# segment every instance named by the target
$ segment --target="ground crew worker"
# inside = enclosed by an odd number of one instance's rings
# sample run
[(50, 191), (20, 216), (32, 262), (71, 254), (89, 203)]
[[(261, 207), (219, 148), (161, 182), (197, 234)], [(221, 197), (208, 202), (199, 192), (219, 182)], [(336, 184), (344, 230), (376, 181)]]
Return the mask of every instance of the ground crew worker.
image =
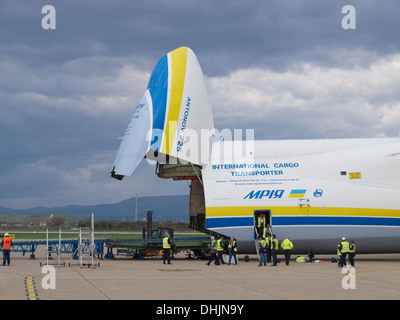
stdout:
[(264, 227), (262, 232), (263, 233), (259, 235), (260, 237), (265, 238), (267, 237), (268, 232), (267, 231), (267, 227)]
[(5, 233), (4, 238), (2, 239), (3, 257), (3, 264), (1, 265), (5, 266), (7, 261), (7, 266), (11, 265), (10, 264), (10, 250), (12, 245), (12, 241), (10, 238), (8, 233)]
[(257, 217), (257, 236), (261, 236), (263, 231), (266, 226), (266, 219), (264, 218), (264, 214), (261, 214), (261, 215)]
[(171, 246), (172, 243), (170, 237), (171, 237), (170, 234), (167, 234), (167, 236), (163, 238), (163, 264), (165, 264), (166, 259), (168, 262), (168, 264), (171, 264), (170, 260)]
[(291, 251), (293, 248), (293, 244), (290, 240), (290, 238), (286, 238), (282, 243), (281, 246), (284, 251), (285, 259), (285, 263), (287, 267), (289, 264), (290, 257), (291, 253)]
[(339, 268), (343, 268), (342, 260), (341, 255), (342, 257), (341, 250), (341, 241), (337, 246), (337, 253), (339, 258), (339, 262), (337, 264)]
[(225, 264), (223, 260), (223, 249), (224, 251), (222, 240), (223, 240), (223, 236), (221, 235), (219, 240), (217, 240), (216, 251), (217, 249), (217, 259), (218, 263), (220, 261), (221, 264)]
[(341, 246), (341, 255), (342, 267), (345, 267), (346, 265), (346, 257), (347, 255), (350, 251), (350, 246), (349, 242), (347, 242), (345, 237), (342, 237)]
[(313, 248), (311, 248), (310, 252), (306, 258), (306, 262), (314, 262), (314, 258), (315, 256), (313, 252)]
[(271, 236), (268, 232), (266, 240), (268, 242), (267, 253), (267, 263), (270, 263), (271, 262), (272, 250), (272, 241)]
[(276, 236), (274, 233), (272, 236), (272, 248), (271, 253), (272, 251), (272, 256), (273, 264), (270, 266), (277, 266), (277, 252), (279, 248), (279, 242), (276, 238)]
[(354, 258), (356, 254), (355, 255), (356, 248), (356, 244), (352, 238), (348, 240), (350, 241), (350, 242), (349, 249), (350, 249), (349, 254), (349, 258), (351, 266), (354, 267)]
[(272, 233), (272, 232), (271, 228), (269, 224), (268, 224), (264, 227), (262, 237), (266, 238), (268, 236), (266, 235), (271, 235)]
[(236, 239), (233, 238), (235, 237), (231, 237), (230, 242), (228, 247), (229, 253), (229, 258), (228, 265), (232, 264), (231, 263), (231, 259), (233, 255), (235, 261), (235, 265), (237, 265), (237, 259), (236, 255), (237, 249), (237, 243)]
[(210, 259), (207, 264), (208, 266), (214, 259), (214, 263), (215, 265), (219, 265), (219, 263), (216, 254), (216, 247), (217, 243), (214, 236), (211, 236), (211, 244), (209, 245), (210, 251), (211, 254)]
[(262, 262), (266, 267), (266, 256), (267, 252), (268, 244), (267, 240), (265, 238), (261, 237), (259, 241), (259, 266), (262, 266)]

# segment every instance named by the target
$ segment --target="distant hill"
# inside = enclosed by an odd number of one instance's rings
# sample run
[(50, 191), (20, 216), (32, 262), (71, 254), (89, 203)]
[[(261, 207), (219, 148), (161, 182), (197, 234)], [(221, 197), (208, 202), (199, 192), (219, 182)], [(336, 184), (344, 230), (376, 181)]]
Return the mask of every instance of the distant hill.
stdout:
[[(86, 206), (74, 205), (70, 205), (62, 207), (46, 208), (48, 207), (38, 207), (21, 210), (13, 209), (0, 206), (0, 215), (6, 215), (13, 214), (17, 215), (36, 214), (40, 214), (69, 215), (81, 218), (88, 218), (93, 211), (96, 220), (123, 220), (134, 221), (135, 215), (135, 198), (131, 198), (114, 204), (103, 204)], [(147, 216), (147, 211), (151, 210), (154, 211), (153, 220), (160, 221), (166, 221), (189, 222), (189, 195), (179, 195), (177, 196), (158, 196), (138, 197), (138, 220), (144, 220)]]
[[(1, 223), (11, 224), (19, 222), (23, 225), (27, 225), (31, 223), (36, 223), (36, 225), (43, 221), (50, 222), (50, 221), (53, 216), (52, 216), (48, 214), (17, 214), (13, 213), (15, 214), (8, 214), (0, 215), (0, 219)], [(81, 219), (78, 217), (73, 216), (69, 215), (57, 215), (57, 217), (62, 217), (66, 223), (75, 224)]]

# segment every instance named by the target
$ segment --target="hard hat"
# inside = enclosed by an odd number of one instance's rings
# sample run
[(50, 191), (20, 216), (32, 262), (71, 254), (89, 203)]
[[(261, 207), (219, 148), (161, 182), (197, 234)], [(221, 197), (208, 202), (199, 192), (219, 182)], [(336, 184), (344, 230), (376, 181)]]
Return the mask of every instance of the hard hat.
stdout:
[(5, 235), (5, 237), (9, 236), (9, 233), (5, 233), (4, 237)]
[(346, 240), (346, 237), (342, 237), (342, 241)]
[(264, 217), (263, 213), (262, 215), (261, 213), (261, 217)]
[(350, 238), (349, 241), (353, 241), (353, 238)]

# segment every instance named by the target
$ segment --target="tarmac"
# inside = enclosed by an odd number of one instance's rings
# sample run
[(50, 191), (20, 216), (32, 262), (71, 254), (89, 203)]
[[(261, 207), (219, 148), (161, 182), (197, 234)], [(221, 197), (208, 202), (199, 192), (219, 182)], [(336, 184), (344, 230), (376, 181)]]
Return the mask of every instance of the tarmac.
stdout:
[[(96, 267), (81, 267), (77, 265), (68, 266), (69, 256), (62, 256), (65, 266), (54, 266), (55, 276), (54, 281), (55, 289), (49, 288), (50, 280), (44, 281), (48, 274), (43, 270), (46, 260), (46, 253), (42, 246), (36, 250), (36, 259), (30, 260), (28, 254), (24, 256), (20, 253), (11, 253), (11, 266), (0, 266), (0, 300), (153, 300), (157, 301), (174, 300), (211, 300), (216, 301), (221, 300), (288, 300), (396, 300), (400, 299), (400, 254), (356, 255), (355, 269), (346, 274), (331, 261), (332, 255), (315, 256), (325, 262), (317, 263), (297, 263), (292, 259), (289, 266), (285, 266), (282, 255), (277, 257), (282, 261), (276, 266), (259, 267), (257, 256), (250, 256), (250, 261), (245, 263), (243, 255), (238, 255), (240, 262), (236, 265), (206, 265), (207, 260), (188, 259), (184, 253), (177, 254), (171, 265), (164, 265), (160, 256), (152, 257), (142, 260), (134, 259), (130, 256), (116, 255), (116, 260), (95, 260), (101, 264)], [(54, 264), (57, 260), (53, 258), (50, 262)]]

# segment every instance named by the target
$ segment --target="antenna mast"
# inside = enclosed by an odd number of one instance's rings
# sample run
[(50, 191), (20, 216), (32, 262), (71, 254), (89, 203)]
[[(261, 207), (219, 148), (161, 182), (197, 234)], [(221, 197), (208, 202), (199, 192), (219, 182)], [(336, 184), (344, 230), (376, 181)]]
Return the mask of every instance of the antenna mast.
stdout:
[(137, 222), (137, 216), (138, 210), (137, 212), (138, 208), (138, 195), (136, 194), (135, 209), (135, 222)]

